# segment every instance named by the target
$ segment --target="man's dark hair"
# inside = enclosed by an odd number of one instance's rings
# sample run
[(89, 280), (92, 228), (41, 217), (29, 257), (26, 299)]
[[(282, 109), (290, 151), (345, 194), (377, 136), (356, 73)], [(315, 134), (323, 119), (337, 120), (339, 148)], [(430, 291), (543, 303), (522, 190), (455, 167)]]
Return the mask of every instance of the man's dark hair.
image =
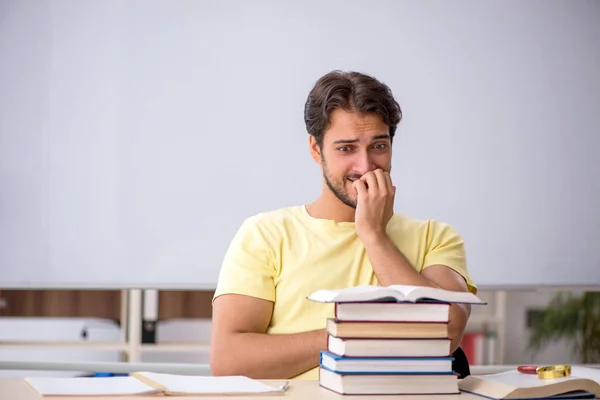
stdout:
[(390, 139), (393, 139), (398, 124), (402, 117), (401, 109), (388, 86), (370, 76), (357, 72), (345, 72), (336, 70), (328, 73), (319, 79), (309, 94), (305, 104), (304, 116), (307, 132), (315, 138), (319, 146), (322, 146), (324, 133), (330, 122), (330, 115), (337, 107), (350, 112), (365, 113), (374, 112), (389, 126)]

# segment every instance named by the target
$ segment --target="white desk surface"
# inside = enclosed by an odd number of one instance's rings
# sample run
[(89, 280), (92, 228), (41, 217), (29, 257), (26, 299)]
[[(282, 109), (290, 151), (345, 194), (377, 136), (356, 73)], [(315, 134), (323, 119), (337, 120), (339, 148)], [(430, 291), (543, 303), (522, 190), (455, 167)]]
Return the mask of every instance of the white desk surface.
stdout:
[[(406, 400), (424, 400), (423, 395), (409, 396), (410, 395), (394, 396), (381, 395), (373, 396), (343, 396), (320, 387), (316, 380), (289, 380), (289, 387), (284, 395), (248, 396), (150, 396), (119, 397), (117, 396), (103, 397), (42, 397), (35, 391), (21, 378), (5, 378), (0, 380), (0, 400), (38, 400), (42, 399), (63, 400), (95, 400), (108, 399), (112, 400), (123, 399), (139, 400), (143, 398), (153, 399), (152, 398), (196, 400), (274, 400), (278, 399), (309, 400), (330, 400), (335, 399), (364, 400), (368, 399), (385, 400), (397, 399)], [(427, 400), (481, 400), (481, 397), (464, 393), (454, 395), (426, 396)], [(265, 383), (277, 386), (283, 382), (279, 380), (264, 380)]]

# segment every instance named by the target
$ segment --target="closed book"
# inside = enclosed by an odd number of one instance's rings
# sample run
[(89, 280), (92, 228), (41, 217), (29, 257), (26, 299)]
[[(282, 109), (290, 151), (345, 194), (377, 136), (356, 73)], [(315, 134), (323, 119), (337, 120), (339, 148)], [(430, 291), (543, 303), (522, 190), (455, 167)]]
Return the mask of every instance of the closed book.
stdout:
[(371, 395), (384, 394), (391, 395), (424, 394), (432, 395), (437, 394), (455, 394), (460, 393), (458, 389), (458, 376), (452, 373), (444, 374), (342, 374), (331, 371), (324, 367), (319, 367), (319, 385), (336, 393), (347, 395)]
[(384, 322), (388, 321), (397, 322), (448, 322), (450, 305), (446, 303), (408, 303), (386, 302), (349, 302), (345, 303), (335, 303), (334, 310), (335, 319), (342, 321), (363, 321)]
[(446, 357), (450, 356), (451, 342), (449, 338), (441, 339), (395, 339), (339, 338), (328, 335), (328, 351), (339, 356), (356, 357)]
[(342, 373), (389, 374), (412, 373), (416, 374), (443, 373), (452, 373), (452, 357), (433, 358), (403, 357), (349, 357), (339, 356), (329, 352), (322, 351), (320, 355), (320, 365), (331, 371)]
[(352, 338), (448, 338), (448, 323), (444, 322), (405, 322), (383, 321), (342, 321), (329, 318), (326, 322), (326, 329), (329, 334), (335, 337)]

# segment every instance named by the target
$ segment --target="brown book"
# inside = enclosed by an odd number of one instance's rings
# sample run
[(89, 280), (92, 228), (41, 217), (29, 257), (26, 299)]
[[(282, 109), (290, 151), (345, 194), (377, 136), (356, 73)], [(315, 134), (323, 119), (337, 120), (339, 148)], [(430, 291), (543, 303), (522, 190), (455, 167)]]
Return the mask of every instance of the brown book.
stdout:
[(424, 338), (448, 338), (448, 323), (426, 322), (385, 322), (339, 321), (335, 319), (328, 319), (326, 325), (327, 332), (332, 336), (343, 338)]

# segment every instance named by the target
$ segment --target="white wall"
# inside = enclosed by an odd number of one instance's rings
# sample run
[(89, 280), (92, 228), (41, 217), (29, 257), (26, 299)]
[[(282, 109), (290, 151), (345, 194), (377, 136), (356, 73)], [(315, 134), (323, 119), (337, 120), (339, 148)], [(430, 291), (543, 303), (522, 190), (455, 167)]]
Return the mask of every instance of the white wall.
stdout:
[(473, 278), (482, 286), (600, 283), (598, 243), (600, 239), (600, 183), (594, 171), (600, 170), (600, 113), (600, 46), (599, 1), (462, 1), (308, 0), (289, 2), (274, 0), (158, 1), (3, 0), (0, 13), (0, 287), (169, 287), (214, 288), (225, 249), (244, 218), (258, 212), (312, 201), (320, 189), (320, 173), (309, 156), (302, 112), (306, 97), (316, 78), (332, 69), (354, 69), (372, 74), (390, 85), (405, 112), (394, 148), (393, 180), (398, 188), (396, 210), (420, 218), (437, 218), (453, 224), (465, 238)]

